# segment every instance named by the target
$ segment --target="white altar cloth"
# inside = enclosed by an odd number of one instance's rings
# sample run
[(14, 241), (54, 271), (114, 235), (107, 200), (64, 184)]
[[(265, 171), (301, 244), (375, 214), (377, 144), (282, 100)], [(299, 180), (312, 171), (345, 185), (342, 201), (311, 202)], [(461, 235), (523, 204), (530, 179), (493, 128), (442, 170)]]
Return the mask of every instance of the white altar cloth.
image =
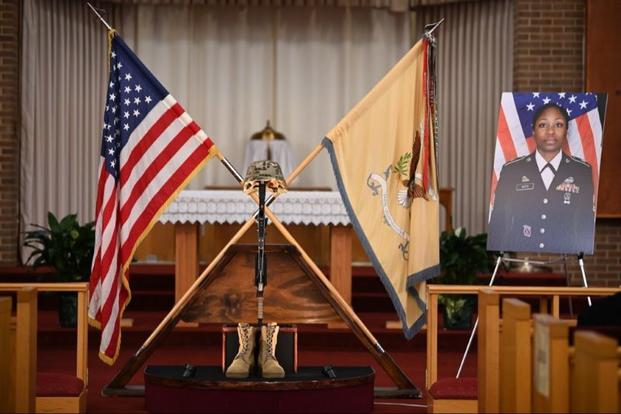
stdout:
[[(240, 190), (189, 190), (180, 192), (176, 199), (172, 202), (159, 218), (160, 223), (191, 223), (226, 224), (245, 223), (248, 218), (257, 210), (257, 205), (251, 198)], [(348, 225), (350, 222), (339, 192), (333, 191), (290, 191), (278, 197), (272, 204), (270, 208), (284, 224), (323, 225)]]

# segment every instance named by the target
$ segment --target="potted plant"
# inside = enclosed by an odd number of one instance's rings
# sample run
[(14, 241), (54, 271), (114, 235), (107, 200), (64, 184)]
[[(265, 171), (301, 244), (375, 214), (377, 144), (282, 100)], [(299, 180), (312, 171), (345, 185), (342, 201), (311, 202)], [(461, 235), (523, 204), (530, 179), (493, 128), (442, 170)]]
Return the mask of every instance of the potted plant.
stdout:
[[(433, 281), (437, 284), (469, 285), (477, 283), (477, 273), (489, 271), (492, 260), (486, 249), (487, 237), (485, 233), (469, 236), (464, 228), (460, 227), (450, 232), (442, 232), (440, 240), (440, 262), (442, 270), (441, 275)], [(471, 327), (472, 315), (476, 301), (476, 297), (472, 295), (440, 295), (439, 300), (443, 307), (444, 326), (449, 329), (462, 329)]]
[[(70, 282), (85, 281), (89, 279), (95, 241), (94, 223), (92, 221), (81, 226), (75, 214), (68, 215), (59, 221), (53, 213), (48, 212), (48, 227), (31, 225), (37, 229), (25, 232), (24, 245), (33, 250), (25, 263), (31, 264), (34, 268), (45, 265), (52, 267), (57, 273), (57, 280), (61, 282)], [(65, 293), (59, 296), (59, 319), (62, 327), (72, 327), (76, 325), (77, 311), (77, 294)]]

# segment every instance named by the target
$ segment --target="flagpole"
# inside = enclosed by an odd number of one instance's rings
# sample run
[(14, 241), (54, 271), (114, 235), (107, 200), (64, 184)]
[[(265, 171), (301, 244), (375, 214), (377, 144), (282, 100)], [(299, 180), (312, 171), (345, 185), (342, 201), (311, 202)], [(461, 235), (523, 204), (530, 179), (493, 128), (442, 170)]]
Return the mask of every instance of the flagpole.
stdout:
[(304, 168), (314, 160), (324, 147), (324, 144), (318, 144), (308, 155), (296, 168), (295, 170), (291, 172), (286, 179), (288, 187), (301, 172)]
[(432, 23), (429, 25), (426, 26), (432, 26), (429, 30), (425, 30), (425, 34), (427, 35), (431, 35), (435, 30), (438, 26), (444, 22), (445, 18), (442, 18), (441, 20), (435, 23)]
[(109, 30), (113, 30), (112, 28), (103, 18), (98, 12), (91, 4), (90, 2), (87, 2), (88, 7), (91, 9), (100, 20), (108, 29)]

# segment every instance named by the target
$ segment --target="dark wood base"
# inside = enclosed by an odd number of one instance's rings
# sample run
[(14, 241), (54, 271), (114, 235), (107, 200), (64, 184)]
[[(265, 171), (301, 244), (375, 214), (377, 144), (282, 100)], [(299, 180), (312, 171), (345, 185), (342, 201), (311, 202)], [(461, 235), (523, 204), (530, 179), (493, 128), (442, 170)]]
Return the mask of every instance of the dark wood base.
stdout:
[(300, 367), (297, 373), (292, 373), (281, 379), (268, 379), (257, 377), (252, 377), (245, 379), (227, 379), (219, 366), (198, 366), (191, 378), (182, 377), (185, 370), (185, 366), (148, 366), (145, 371), (145, 399), (146, 409), (150, 412), (177, 412), (182, 413), (213, 412), (226, 413), (255, 413), (264, 412), (315, 413), (334, 412), (361, 413), (372, 412), (375, 374), (371, 367), (332, 367), (336, 378), (330, 379), (323, 371), (322, 367)]

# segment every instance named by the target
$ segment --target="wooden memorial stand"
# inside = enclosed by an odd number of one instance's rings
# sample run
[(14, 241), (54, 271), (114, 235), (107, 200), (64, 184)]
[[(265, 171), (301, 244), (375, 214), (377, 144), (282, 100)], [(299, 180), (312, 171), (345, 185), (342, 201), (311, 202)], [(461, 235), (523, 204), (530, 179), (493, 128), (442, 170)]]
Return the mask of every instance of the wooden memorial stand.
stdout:
[[(245, 223), (175, 305), (141, 347), (121, 369), (121, 370), (101, 392), (105, 395), (120, 395), (131, 396), (144, 395), (144, 388), (128, 387), (127, 385), (133, 376), (180, 320), (192, 321), (194, 315), (191, 310), (193, 305), (198, 304), (200, 288), (207, 287), (216, 282), (219, 270), (224, 270), (227, 264), (232, 258), (232, 247), (254, 223), (254, 217), (250, 217)], [(330, 283), (318, 266), (310, 259), (296, 240), (272, 212), (266, 207), (265, 213), (272, 223), (291, 244), (291, 248), (299, 257), (298, 263), (302, 265), (305, 273), (330, 305), (335, 313), (343, 320), (391, 378), (395, 383), (400, 391), (399, 395), (420, 398), (421, 392), (382, 347), (377, 340), (338, 292)], [(239, 321), (224, 315), (219, 315), (230, 322)], [(209, 300), (209, 296), (202, 296), (204, 300)], [(314, 152), (321, 151), (320, 145)], [(312, 152), (309, 157), (317, 156)], [(293, 172), (292, 177), (300, 172)]]
[[(275, 198), (271, 196), (266, 205), (265, 215), (291, 245), (291, 249), (300, 257), (299, 262), (312, 282), (337, 315), (342, 319), (390, 377), (399, 389), (394, 395), (412, 398), (421, 398), (421, 392), (384, 349), (327, 278), (280, 221), (267, 207)], [(228, 262), (226, 258), (232, 252), (231, 247), (251, 228), (255, 221), (254, 214), (241, 227), (188, 290), (179, 300), (141, 347), (120, 370), (120, 371), (102, 391), (103, 395), (144, 395), (144, 389), (128, 387), (127, 385), (133, 376), (149, 357), (164, 338), (181, 319), (190, 320), (193, 315), (191, 311), (193, 304), (198, 304), (201, 288), (211, 284), (215, 287), (219, 269), (223, 269)], [(299, 174), (323, 149), (323, 145), (318, 145), (296, 169), (287, 178), (287, 183), (291, 183)], [(242, 178), (230, 163), (218, 152), (218, 157), (241, 184)], [(252, 199), (258, 203), (257, 194), (251, 194)], [(207, 293), (203, 298), (209, 301), (209, 293)]]
[[(256, 316), (256, 291), (253, 283), (254, 261), (256, 245), (230, 245), (220, 254), (218, 259), (177, 304), (147, 341), (102, 391), (106, 395), (144, 395), (144, 388), (128, 387), (127, 383), (179, 321), (194, 323), (235, 323), (241, 321), (253, 321)], [(411, 397), (420, 397), (419, 391), (377, 342), (371, 343), (368, 339), (369, 331), (344, 303), (323, 275), (317, 275), (304, 259), (303, 254), (296, 247), (288, 245), (271, 245), (267, 247), (268, 258), (268, 286), (265, 292), (265, 320), (292, 323), (331, 323), (343, 319), (405, 394)]]
[[(179, 321), (190, 322), (229, 323), (243, 321), (253, 321), (256, 316), (256, 293), (253, 281), (255, 245), (235, 245), (230, 242), (225, 249), (175, 306), (153, 333), (108, 385), (101, 391), (106, 395), (143, 395), (144, 388), (127, 387), (127, 383)], [(400, 388), (409, 396), (420, 397), (420, 392), (376, 340), (371, 343), (373, 336), (338, 294), (329, 282), (316, 266), (309, 265), (299, 247), (286, 245), (273, 245), (268, 247), (268, 287), (265, 291), (265, 320), (292, 323), (330, 323), (342, 318)]]

